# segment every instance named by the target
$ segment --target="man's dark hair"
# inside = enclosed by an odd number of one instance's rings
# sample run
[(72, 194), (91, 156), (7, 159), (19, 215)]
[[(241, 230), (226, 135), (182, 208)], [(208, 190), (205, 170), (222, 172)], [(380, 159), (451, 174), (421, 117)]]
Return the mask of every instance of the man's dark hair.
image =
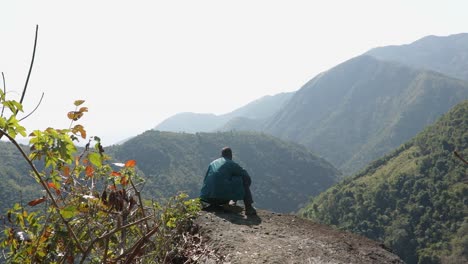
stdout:
[(221, 152), (222, 157), (230, 159), (232, 159), (232, 151), (230, 147), (224, 147)]

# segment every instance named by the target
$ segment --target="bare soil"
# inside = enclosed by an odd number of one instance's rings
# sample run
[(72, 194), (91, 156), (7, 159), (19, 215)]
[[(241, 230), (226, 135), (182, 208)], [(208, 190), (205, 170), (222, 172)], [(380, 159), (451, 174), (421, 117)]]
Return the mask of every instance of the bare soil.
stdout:
[(399, 257), (386, 250), (381, 244), (361, 236), (346, 232), (335, 230), (327, 226), (315, 223), (293, 215), (282, 214), (259, 210), (257, 216), (245, 216), (240, 206), (225, 206), (221, 208), (204, 212), (194, 221), (199, 227), (200, 235), (206, 244), (218, 257), (205, 257), (198, 261), (202, 263), (281, 263), (347, 263), (404, 263)]

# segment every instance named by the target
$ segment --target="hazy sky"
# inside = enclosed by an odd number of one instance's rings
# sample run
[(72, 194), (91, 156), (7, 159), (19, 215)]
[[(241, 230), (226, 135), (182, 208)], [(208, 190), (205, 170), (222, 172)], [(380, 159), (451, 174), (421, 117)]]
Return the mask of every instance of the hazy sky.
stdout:
[(427, 35), (448, 35), (468, 31), (468, 0), (444, 0), (334, 1), (330, 0), (312, 1), (236, 0), (138, 1), (99, 0), (87, 1), (42, 1), (0, 0), (0, 71), (5, 72), (8, 97), (19, 99), (28, 70), (33, 45), (35, 25), (39, 23), (39, 39), (34, 67), (25, 101), (26, 113), (36, 105), (43, 91), (46, 95), (38, 111), (24, 122), (28, 129), (43, 129), (49, 126), (59, 128), (68, 127), (67, 112), (73, 109), (73, 100), (85, 99), (90, 112), (81, 120), (90, 135), (98, 135), (108, 145), (152, 128), (166, 118), (179, 112), (191, 112), (224, 114), (265, 95), (297, 90), (317, 74), (377, 46), (407, 44)]

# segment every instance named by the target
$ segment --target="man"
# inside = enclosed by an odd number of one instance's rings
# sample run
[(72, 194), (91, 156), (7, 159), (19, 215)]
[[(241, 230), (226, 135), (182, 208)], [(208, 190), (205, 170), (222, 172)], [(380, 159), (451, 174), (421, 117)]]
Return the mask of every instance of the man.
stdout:
[(253, 201), (251, 191), (250, 193), (251, 178), (245, 169), (232, 160), (232, 150), (228, 147), (224, 147), (221, 152), (221, 157), (211, 162), (206, 173), (200, 195), (201, 200), (215, 206), (229, 203), (231, 199), (232, 201), (243, 200), (245, 205), (245, 215), (256, 215), (256, 211), (252, 205)]

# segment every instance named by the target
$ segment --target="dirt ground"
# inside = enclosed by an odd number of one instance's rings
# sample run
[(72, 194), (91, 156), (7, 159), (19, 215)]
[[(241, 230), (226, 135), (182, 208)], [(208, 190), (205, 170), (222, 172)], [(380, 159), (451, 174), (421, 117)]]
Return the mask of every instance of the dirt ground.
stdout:
[(222, 259), (205, 258), (200, 260), (201, 263), (228, 263), (232, 264), (237, 263), (299, 263), (303, 264), (328, 263), (404, 263), (397, 256), (384, 249), (382, 245), (376, 242), (360, 236), (346, 232), (338, 231), (326, 226), (309, 221), (295, 216), (258, 210), (258, 215), (246, 217), (243, 213), (241, 207), (235, 206), (225, 206), (220, 209), (205, 211), (194, 221), (199, 225), (202, 238), (208, 246), (223, 256)]

